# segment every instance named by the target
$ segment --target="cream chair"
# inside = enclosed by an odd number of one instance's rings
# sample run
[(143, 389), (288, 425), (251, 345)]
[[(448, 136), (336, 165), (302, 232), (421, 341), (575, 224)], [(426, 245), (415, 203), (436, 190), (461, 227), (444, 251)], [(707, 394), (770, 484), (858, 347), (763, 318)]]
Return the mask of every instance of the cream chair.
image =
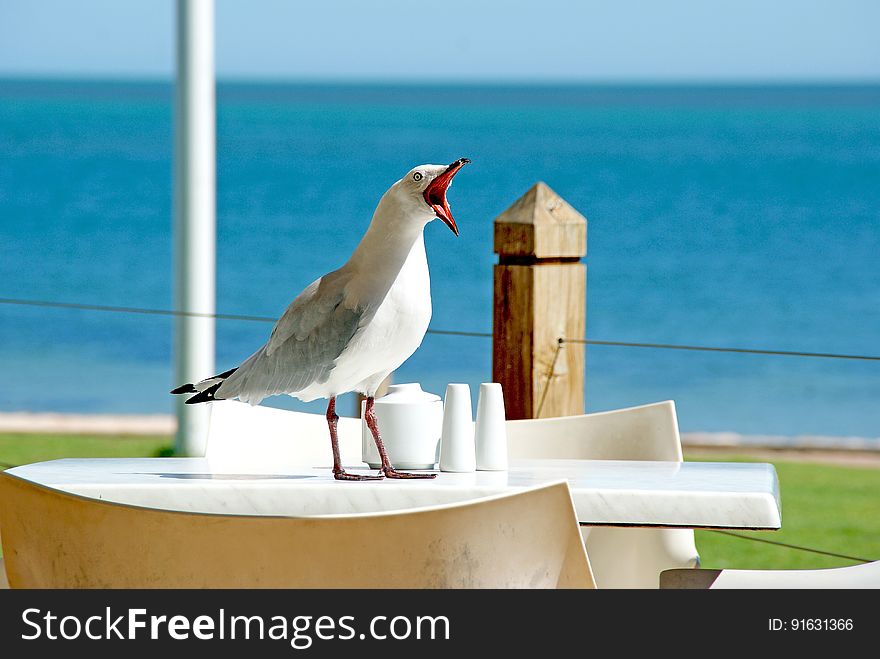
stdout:
[[(328, 427), (325, 415), (288, 411), (227, 400), (212, 402), (205, 456), (216, 466), (227, 464), (239, 469), (252, 464), (258, 466), (269, 461), (281, 460), (331, 466), (333, 461)], [(344, 465), (362, 465), (361, 452), (361, 420), (356, 418), (339, 417), (338, 434), (341, 459)]]
[[(513, 459), (542, 458), (683, 461), (674, 401), (666, 401), (637, 407), (577, 416), (507, 422), (509, 456)], [(585, 527), (583, 533), (598, 588), (658, 588), (660, 574), (664, 569), (697, 567), (700, 561), (691, 529), (673, 529)]]
[(673, 569), (664, 571), (660, 577), (660, 587), (664, 589), (869, 589), (880, 589), (880, 561), (840, 568), (805, 570), (745, 570), (735, 569), (713, 570), (706, 569), (694, 570)]
[(516, 493), (463, 503), (389, 513), (298, 518), (261, 516), (201, 514), (131, 506), (60, 492), (5, 473), (0, 475), (0, 522), (7, 575), (13, 588), (586, 588), (595, 587), (566, 482), (560, 482)]

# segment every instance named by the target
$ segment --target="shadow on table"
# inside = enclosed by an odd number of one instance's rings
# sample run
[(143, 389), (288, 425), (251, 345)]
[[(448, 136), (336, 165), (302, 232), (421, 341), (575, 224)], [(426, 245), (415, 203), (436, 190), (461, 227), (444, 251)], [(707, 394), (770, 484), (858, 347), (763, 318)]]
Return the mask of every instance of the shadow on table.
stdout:
[(216, 480), (220, 481), (231, 480), (292, 480), (316, 478), (316, 476), (306, 475), (282, 475), (260, 474), (215, 474), (209, 473), (205, 474), (187, 473), (171, 473), (141, 472), (136, 475), (149, 475), (164, 478), (184, 480)]

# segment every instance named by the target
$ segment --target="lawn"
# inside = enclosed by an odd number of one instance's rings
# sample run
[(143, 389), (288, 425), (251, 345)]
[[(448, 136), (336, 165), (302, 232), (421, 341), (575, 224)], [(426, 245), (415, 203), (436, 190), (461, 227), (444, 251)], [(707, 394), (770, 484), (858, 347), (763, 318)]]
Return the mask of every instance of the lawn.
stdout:
[(154, 457), (167, 454), (171, 451), (173, 440), (167, 436), (120, 436), (51, 434), (0, 433), (0, 469), (29, 463), (68, 457)]
[[(774, 462), (779, 477), (783, 518), (782, 530), (774, 532), (736, 532), (741, 535), (798, 545), (861, 558), (880, 560), (880, 469), (799, 463)], [(710, 568), (732, 567), (766, 569), (818, 568), (851, 565), (855, 562), (733, 537), (709, 531), (697, 531), (696, 540), (703, 567)], [(713, 456), (712, 461), (749, 461), (748, 456)]]
[[(776, 532), (736, 532), (744, 535), (870, 559), (880, 559), (880, 469), (783, 462), (774, 462), (779, 475), (783, 504), (783, 530)], [(38, 434), (0, 434), (0, 467), (65, 457), (149, 457), (169, 454), (172, 446), (171, 437), (50, 435)], [(705, 568), (739, 567), (746, 568), (813, 568), (852, 565), (853, 561), (810, 553), (707, 531), (697, 531), (697, 545)], [(714, 461), (749, 460), (747, 456), (730, 455), (710, 458)]]

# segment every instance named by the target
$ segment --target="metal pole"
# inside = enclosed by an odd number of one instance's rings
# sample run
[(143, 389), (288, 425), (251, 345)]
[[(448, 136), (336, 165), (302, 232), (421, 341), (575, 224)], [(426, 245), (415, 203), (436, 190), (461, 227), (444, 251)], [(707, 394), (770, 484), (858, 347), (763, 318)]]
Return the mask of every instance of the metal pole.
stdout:
[[(177, 0), (177, 76), (175, 110), (174, 195), (174, 236), (175, 264), (174, 309), (211, 314), (215, 313), (216, 239), (216, 179), (214, 44), (214, 0)], [(195, 382), (215, 373), (215, 323), (214, 318), (179, 316), (175, 319), (175, 383)], [(204, 455), (209, 410), (206, 405), (184, 406), (183, 397), (177, 397), (177, 453), (198, 456)]]

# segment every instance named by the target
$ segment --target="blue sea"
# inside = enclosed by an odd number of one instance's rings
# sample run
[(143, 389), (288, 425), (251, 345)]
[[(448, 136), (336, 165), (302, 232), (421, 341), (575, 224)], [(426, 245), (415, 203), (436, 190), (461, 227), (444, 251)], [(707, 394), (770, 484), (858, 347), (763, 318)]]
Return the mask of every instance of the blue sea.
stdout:
[[(492, 313), (492, 221), (536, 181), (543, 180), (589, 219), (587, 336), (593, 339), (876, 355), (880, 353), (880, 87), (617, 87), (219, 84), (218, 91), (218, 311), (276, 317), (307, 283), (342, 264), (366, 228), (377, 199), (391, 183), (416, 164), (472, 158), (448, 195), (462, 235), (457, 239), (438, 221), (426, 229), (436, 329), (490, 332)], [(0, 297), (167, 309), (172, 306), (172, 86), (165, 83), (0, 80)], [(683, 431), (880, 436), (880, 362), (588, 346), (586, 408), (600, 410), (674, 398)], [(165, 317), (0, 304), (0, 411), (170, 413), (172, 319)], [(441, 394), (449, 381), (477, 383), (491, 378), (491, 340), (430, 335), (396, 376)], [(270, 324), (219, 320), (217, 370), (233, 367), (266, 339)]]

